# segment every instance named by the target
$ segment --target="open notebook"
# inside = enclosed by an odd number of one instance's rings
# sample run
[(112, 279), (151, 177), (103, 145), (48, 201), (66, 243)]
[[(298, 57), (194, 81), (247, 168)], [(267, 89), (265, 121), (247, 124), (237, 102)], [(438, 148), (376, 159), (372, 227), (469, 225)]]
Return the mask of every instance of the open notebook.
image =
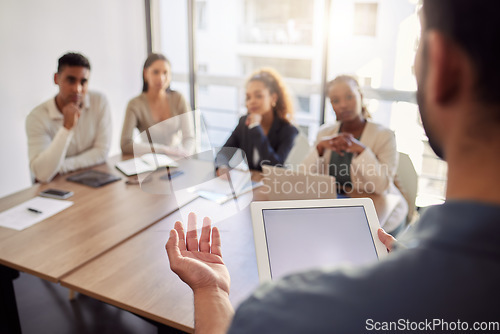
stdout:
[(150, 172), (162, 167), (178, 167), (177, 162), (172, 159), (164, 154), (147, 153), (139, 157), (119, 162), (115, 164), (115, 167), (127, 176), (130, 176), (146, 172)]

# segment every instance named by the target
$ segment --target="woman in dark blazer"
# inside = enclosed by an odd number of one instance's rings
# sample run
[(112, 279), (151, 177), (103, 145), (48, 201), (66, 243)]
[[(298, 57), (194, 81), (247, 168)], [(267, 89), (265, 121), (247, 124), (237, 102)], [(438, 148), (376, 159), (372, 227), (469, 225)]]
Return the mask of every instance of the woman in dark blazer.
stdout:
[(246, 100), (247, 114), (241, 117), (237, 126), (230, 136), (217, 156), (216, 163), (218, 169), (216, 174), (220, 175), (226, 171), (229, 166), (229, 161), (238, 148), (245, 153), (249, 169), (262, 170), (262, 164), (279, 165), (284, 163), (293, 146), (298, 130), (291, 123), (293, 116), (293, 107), (283, 81), (277, 72), (271, 69), (261, 69), (253, 74), (248, 81), (246, 87)]

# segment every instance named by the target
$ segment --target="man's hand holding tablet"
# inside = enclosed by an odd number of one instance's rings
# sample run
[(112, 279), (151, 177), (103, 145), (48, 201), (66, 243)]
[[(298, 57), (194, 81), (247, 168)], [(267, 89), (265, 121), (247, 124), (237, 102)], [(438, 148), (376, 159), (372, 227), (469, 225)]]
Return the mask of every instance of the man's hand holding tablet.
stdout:
[(378, 235), (379, 240), (386, 246), (387, 250), (389, 253), (391, 252), (394, 245), (397, 241), (393, 236), (387, 233), (381, 228), (379, 228), (377, 233)]

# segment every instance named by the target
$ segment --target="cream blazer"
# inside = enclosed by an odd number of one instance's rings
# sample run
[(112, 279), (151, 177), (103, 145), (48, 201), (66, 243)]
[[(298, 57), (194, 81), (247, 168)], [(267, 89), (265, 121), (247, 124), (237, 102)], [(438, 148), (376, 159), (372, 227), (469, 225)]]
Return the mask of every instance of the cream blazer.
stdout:
[[(385, 230), (390, 232), (399, 226), (407, 216), (408, 208), (406, 201), (400, 192), (394, 184), (394, 179), (398, 164), (398, 154), (395, 137), (393, 132), (379, 124), (368, 121), (359, 141), (367, 147), (361, 154), (353, 156), (350, 168), (351, 180), (355, 189), (360, 192), (380, 194), (384, 195), (390, 193), (400, 196), (400, 201), (383, 226)], [(331, 150), (325, 150), (323, 157), (319, 157), (316, 147), (319, 142), (326, 137), (330, 137), (339, 134), (340, 122), (333, 124), (326, 124), (320, 127), (315, 143), (302, 163), (306, 170), (312, 173), (329, 174), (329, 165), (331, 154)]]

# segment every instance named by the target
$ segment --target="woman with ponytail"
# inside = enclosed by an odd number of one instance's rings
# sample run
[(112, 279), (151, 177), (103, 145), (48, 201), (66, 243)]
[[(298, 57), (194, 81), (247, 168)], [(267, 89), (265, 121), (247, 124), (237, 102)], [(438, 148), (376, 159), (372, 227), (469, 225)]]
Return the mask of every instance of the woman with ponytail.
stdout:
[[(171, 75), (171, 66), (169, 60), (162, 54), (153, 53), (149, 55), (144, 64), (142, 73), (143, 81), (142, 93), (128, 103), (121, 136), (121, 149), (123, 154), (133, 154), (140, 155), (151, 151), (151, 144), (155, 152), (169, 155), (186, 156), (192, 154), (195, 148), (193, 121), (191, 110), (183, 96), (179, 93), (170, 89)], [(136, 127), (141, 132), (142, 142), (134, 143), (133, 132)]]

